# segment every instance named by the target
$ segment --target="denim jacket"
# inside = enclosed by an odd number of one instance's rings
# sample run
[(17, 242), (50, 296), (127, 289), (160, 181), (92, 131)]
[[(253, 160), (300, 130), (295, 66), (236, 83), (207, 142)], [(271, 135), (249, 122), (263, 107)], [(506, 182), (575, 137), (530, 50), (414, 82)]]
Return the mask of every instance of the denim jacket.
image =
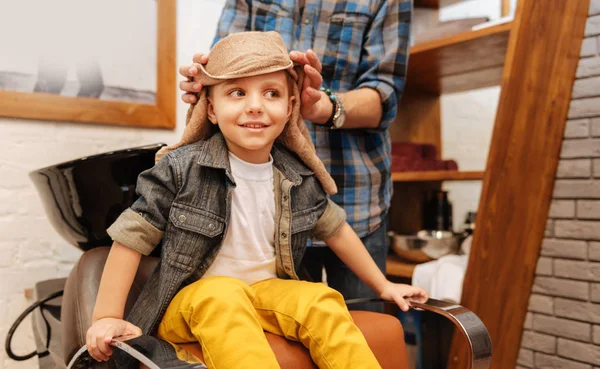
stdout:
[[(219, 252), (230, 221), (232, 190), (236, 187), (230, 168), (226, 143), (221, 133), (217, 133), (207, 140), (186, 146), (169, 153), (152, 168), (140, 174), (137, 186), (138, 198), (131, 208), (125, 210), (107, 231), (113, 240), (146, 255), (150, 254), (162, 239), (161, 260), (146, 284), (127, 319), (142, 329), (144, 334), (153, 334), (170, 302), (178, 291), (186, 285), (200, 278), (211, 265)], [(276, 143), (271, 152), (274, 167), (276, 271), (279, 278), (298, 279), (298, 267), (302, 259), (309, 236), (324, 240), (333, 235), (345, 221), (345, 211), (331, 201), (314, 175), (296, 156)]]

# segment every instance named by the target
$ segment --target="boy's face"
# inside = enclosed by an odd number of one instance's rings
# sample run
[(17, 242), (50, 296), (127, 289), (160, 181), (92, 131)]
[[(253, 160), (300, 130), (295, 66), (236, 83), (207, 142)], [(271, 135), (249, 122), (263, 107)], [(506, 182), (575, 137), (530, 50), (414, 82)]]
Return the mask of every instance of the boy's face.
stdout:
[(293, 96), (290, 96), (287, 71), (281, 71), (273, 73), (231, 80), (212, 86), (209, 95), (208, 116), (212, 123), (218, 125), (226, 140), (229, 151), (242, 160), (252, 163), (263, 163), (268, 161), (270, 152), (275, 139), (281, 134), (291, 114)]

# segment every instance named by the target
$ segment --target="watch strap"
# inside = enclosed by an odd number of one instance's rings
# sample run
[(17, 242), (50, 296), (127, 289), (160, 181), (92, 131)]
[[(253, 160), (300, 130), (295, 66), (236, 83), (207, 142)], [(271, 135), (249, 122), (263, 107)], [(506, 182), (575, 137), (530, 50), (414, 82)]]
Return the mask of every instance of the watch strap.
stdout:
[(335, 127), (334, 126), (334, 119), (337, 109), (338, 109), (337, 102), (338, 99), (336, 94), (332, 93), (332, 91), (328, 88), (321, 88), (322, 91), (324, 91), (332, 103), (332, 110), (331, 114), (329, 118), (322, 126), (329, 128)]

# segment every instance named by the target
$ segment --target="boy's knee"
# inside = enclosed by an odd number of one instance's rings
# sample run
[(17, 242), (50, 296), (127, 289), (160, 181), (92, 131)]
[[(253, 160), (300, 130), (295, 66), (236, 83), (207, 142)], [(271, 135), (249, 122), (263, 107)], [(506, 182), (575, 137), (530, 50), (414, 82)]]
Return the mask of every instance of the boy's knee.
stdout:
[(352, 319), (349, 313), (343, 297), (338, 291), (320, 283), (316, 283), (307, 290), (305, 290), (308, 299), (304, 300), (304, 304), (303, 314), (297, 317), (302, 323), (312, 327), (316, 325), (320, 327), (327, 321), (334, 321), (338, 322)]
[(310, 290), (310, 294), (314, 299), (314, 303), (320, 303), (318, 302), (328, 301), (335, 304), (344, 305), (345, 307), (345, 302), (343, 297), (341, 293), (333, 288), (329, 287), (322, 283), (311, 283)]

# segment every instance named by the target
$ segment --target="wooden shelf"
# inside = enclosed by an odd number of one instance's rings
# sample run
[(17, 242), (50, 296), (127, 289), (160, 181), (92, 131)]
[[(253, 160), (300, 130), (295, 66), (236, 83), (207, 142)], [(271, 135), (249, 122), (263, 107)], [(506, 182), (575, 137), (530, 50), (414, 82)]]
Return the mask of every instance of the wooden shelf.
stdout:
[(386, 267), (386, 274), (390, 276), (401, 277), (411, 279), (415, 268), (417, 264), (410, 263), (404, 260), (393, 254), (389, 254), (387, 258)]
[(437, 181), (444, 181), (475, 180), (479, 180), (483, 179), (484, 171), (463, 171), (465, 172), (457, 171), (420, 171), (416, 172), (396, 172), (392, 173), (392, 182), (424, 182), (428, 181), (432, 182)]
[(417, 90), (436, 94), (457, 92), (492, 86), (500, 85), (509, 36), (512, 23), (506, 23), (474, 31), (469, 31), (412, 46), (410, 52), (410, 59), (407, 77), (407, 91)]

